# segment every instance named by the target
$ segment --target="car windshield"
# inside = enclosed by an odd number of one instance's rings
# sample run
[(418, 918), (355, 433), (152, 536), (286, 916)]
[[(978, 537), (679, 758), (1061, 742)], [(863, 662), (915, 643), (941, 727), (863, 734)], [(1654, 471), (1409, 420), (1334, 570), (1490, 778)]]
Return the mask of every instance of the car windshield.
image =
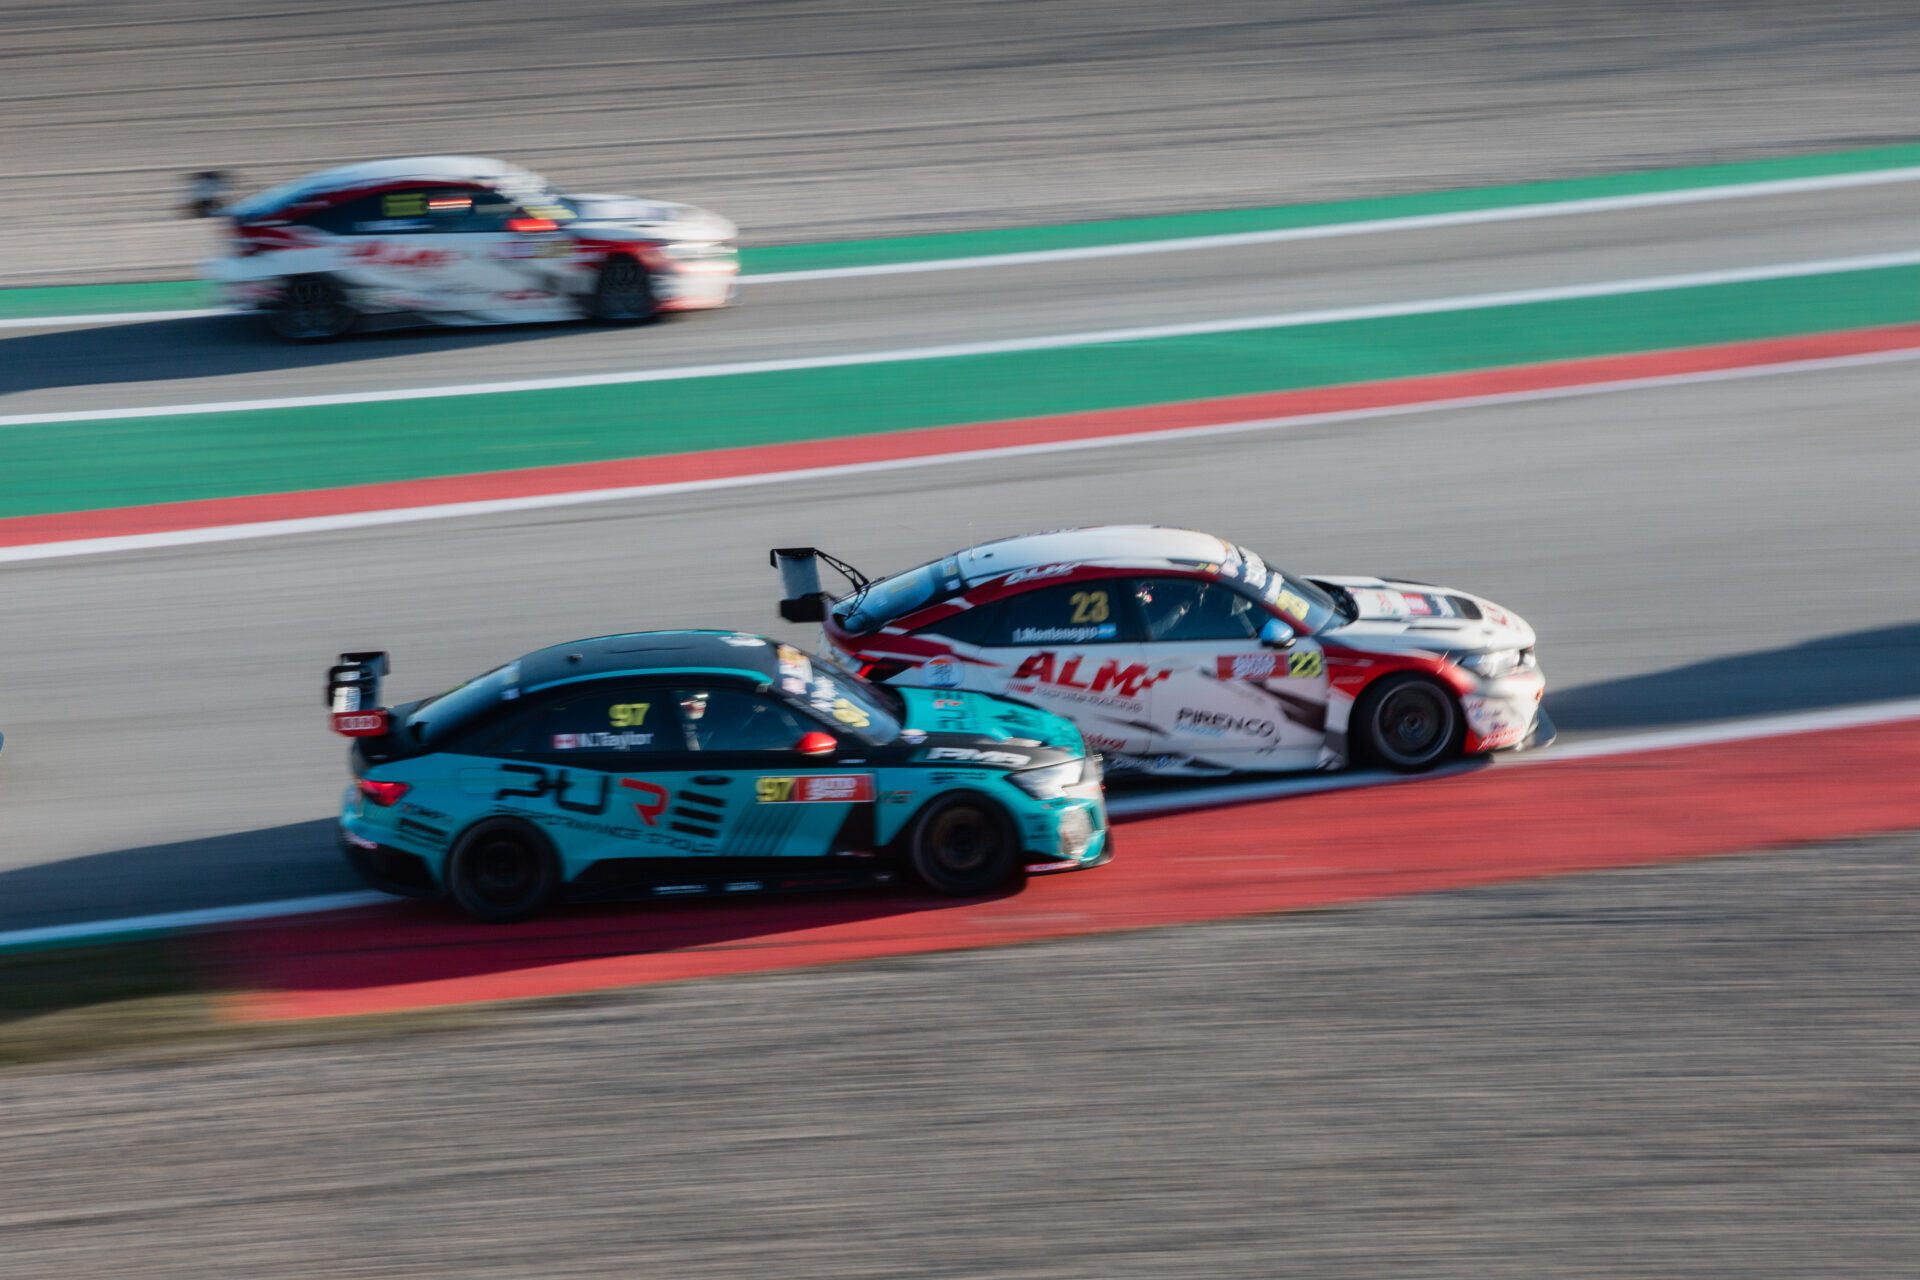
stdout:
[(1222, 577), (1236, 578), (1290, 618), (1298, 629), (1311, 633), (1316, 633), (1341, 625), (1347, 620), (1332, 596), (1306, 579), (1287, 574), (1270, 566), (1258, 554), (1244, 548), (1233, 547), (1234, 557), (1221, 565)]
[(875, 582), (851, 595), (836, 616), (849, 631), (864, 632), (958, 591), (964, 586), (956, 556), (946, 558)]
[(415, 741), (429, 741), (467, 724), (489, 709), (518, 695), (519, 663), (515, 661), (476, 677), (452, 689), (429, 698), (415, 706), (406, 719)]
[(896, 691), (869, 683), (825, 658), (806, 656), (786, 645), (779, 650), (781, 689), (795, 700), (806, 703), (817, 713), (873, 745), (886, 745), (899, 737), (905, 710), (904, 701)]

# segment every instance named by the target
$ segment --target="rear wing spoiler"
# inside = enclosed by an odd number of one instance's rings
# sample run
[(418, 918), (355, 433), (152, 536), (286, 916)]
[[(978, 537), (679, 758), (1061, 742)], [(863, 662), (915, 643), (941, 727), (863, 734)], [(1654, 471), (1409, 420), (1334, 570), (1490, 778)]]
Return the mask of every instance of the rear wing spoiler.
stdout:
[(381, 703), (381, 679), (391, 670), (388, 655), (385, 651), (341, 653), (338, 663), (328, 669), (326, 695), (333, 730), (345, 736), (356, 737), (381, 736), (389, 731), (388, 711)]
[(834, 598), (822, 588), (819, 565), (823, 562), (847, 579), (856, 591), (869, 585), (869, 579), (857, 569), (834, 556), (812, 547), (774, 548), (769, 552), (769, 563), (781, 572), (784, 595), (779, 604), (779, 615), (788, 622), (819, 622), (825, 619), (826, 605)]

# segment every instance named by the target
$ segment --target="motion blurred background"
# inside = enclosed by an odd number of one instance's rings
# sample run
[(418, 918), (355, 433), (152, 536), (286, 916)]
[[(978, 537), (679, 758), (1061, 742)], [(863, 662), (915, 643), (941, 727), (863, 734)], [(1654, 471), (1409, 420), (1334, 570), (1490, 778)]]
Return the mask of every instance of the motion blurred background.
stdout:
[(76, 6), (18, 1), (0, 7), (5, 178), (21, 205), (0, 250), (0, 285), (190, 277), (208, 229), (173, 217), (188, 173), (217, 167), (250, 191), (318, 168), (396, 153), (506, 156), (575, 190), (658, 190), (734, 217), (750, 246), (1288, 203), (1533, 180), (1906, 141), (1920, 129), (1920, 86), (1911, 10), (1896, 0), (1538, 3), (1515, 0), (1252, 0), (1169, 5), (1142, 0), (1003, 0), (687, 3), (569, 0), (532, 10), (511, 0), (444, 0), (340, 5), (120, 2)]
[[(34, 1275), (1272, 1276), (1897, 1275), (1913, 1270), (1920, 1017), (1915, 836), (1887, 832), (1735, 857), (1209, 925), (702, 982), (531, 1005), (258, 1030), (231, 1024), (233, 979), (163, 945), (81, 965), (0, 954), (0, 1272)], [(776, 629), (765, 547), (813, 540), (870, 569), (898, 569), (980, 538), (1061, 524), (1140, 518), (1213, 529), (1302, 569), (1404, 572), (1486, 592), (1537, 624), (1553, 710), (1574, 742), (1767, 713), (1816, 711), (1920, 694), (1920, 460), (1914, 361), (1064, 456), (325, 534), (1, 564), (0, 931), (351, 889), (328, 819), (343, 774), (317, 698), (320, 669), (340, 649), (389, 646), (408, 697), (564, 636), (659, 625)], [(0, 3), (0, 289), (192, 279), (219, 226), (181, 214), (189, 174), (221, 169), (241, 192), (352, 160), (433, 152), (501, 156), (576, 190), (642, 191), (724, 212), (746, 248), (1303, 203), (1811, 154), (1920, 140), (1920, 24), (1910, 0), (1584, 3), (1507, 0), (946, 0), (264, 2)], [(1913, 250), (1920, 209), (1905, 185), (1594, 219), (1084, 264), (1018, 280), (986, 271), (746, 290), (737, 310), (638, 330), (428, 331), (282, 349), (230, 316), (0, 330), (0, 417), (968, 340)], [(155, 475), (323, 466), (339, 449), (287, 427), (202, 436), (109, 424), (0, 426), (0, 513), (61, 512), (51, 476), (149, 449)], [(524, 449), (573, 447), (565, 418), (488, 442), (468, 470), (528, 465)], [(414, 442), (343, 409), (337, 431), (367, 457), (406, 457)], [(897, 407), (923, 419), (970, 380), (958, 374)], [(1874, 304), (1911, 325), (1920, 302), (1900, 275)], [(1697, 290), (1640, 314), (1711, 320)], [(1333, 340), (1312, 359), (1364, 361), (1372, 339)], [(1225, 371), (1255, 340), (1231, 334), (1214, 348)], [(1628, 792), (1661, 766), (1618, 762)], [(1323, 861), (1275, 832), (1276, 856)]]

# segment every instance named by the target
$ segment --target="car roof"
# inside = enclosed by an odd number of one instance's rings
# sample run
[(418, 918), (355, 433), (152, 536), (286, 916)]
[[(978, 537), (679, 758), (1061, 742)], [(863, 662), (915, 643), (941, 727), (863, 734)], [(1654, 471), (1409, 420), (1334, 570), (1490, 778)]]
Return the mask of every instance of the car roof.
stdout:
[(317, 195), (377, 183), (403, 181), (493, 183), (503, 180), (540, 181), (525, 169), (500, 160), (481, 157), (444, 155), (394, 158), (343, 165), (309, 174), (242, 200), (222, 210), (227, 216), (244, 217), (258, 215)]
[(1229, 545), (1215, 536), (1195, 531), (1147, 525), (1116, 525), (1060, 530), (1024, 535), (976, 545), (956, 556), (962, 578), (971, 585), (1017, 569), (1072, 562), (1145, 568), (1179, 564), (1218, 563), (1231, 557)]
[(771, 680), (777, 672), (778, 643), (759, 636), (727, 631), (691, 630), (626, 633), (590, 638), (552, 646), (524, 655), (520, 660), (519, 686), (529, 691), (561, 681), (600, 675), (667, 673), (688, 670), (731, 672), (756, 681)]

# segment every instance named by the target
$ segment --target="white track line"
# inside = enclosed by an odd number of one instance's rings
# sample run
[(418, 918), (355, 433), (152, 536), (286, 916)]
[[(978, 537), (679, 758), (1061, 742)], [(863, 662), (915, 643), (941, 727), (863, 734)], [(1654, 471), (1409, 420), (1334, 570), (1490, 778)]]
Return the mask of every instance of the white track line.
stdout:
[[(1503, 759), (1498, 767), (1564, 762), (1636, 754), (1676, 748), (1757, 740), (1788, 735), (1920, 719), (1920, 699), (1904, 699), (1845, 707), (1713, 723), (1682, 729), (1620, 735)], [(364, 907), (397, 901), (386, 894), (364, 891), (0, 932), (0, 950), (109, 940), (113, 938)], [(1418, 776), (1368, 772), (1288, 778), (1162, 795), (1118, 798), (1107, 806), (1114, 817), (1135, 818), (1245, 802), (1409, 782), (1470, 772), (1470, 765)]]
[(360, 891), (59, 925), (0, 932), (0, 951), (94, 941), (304, 914), (336, 911), (394, 902), (393, 896), (373, 891)]
[(276, 398), (0, 415), (0, 427), (261, 411), (573, 389), (727, 377), (1039, 351), (1478, 310), (1512, 306), (1874, 270), (1920, 265), (1920, 250), (1497, 292), (1246, 317), (821, 356), (733, 362), (595, 374)]
[(1903, 350), (1411, 403), (1407, 404), (973, 450), (700, 480), (454, 503), (1, 547), (0, 564), (331, 532), (427, 521), (539, 510), (614, 501), (862, 475), (935, 466), (1276, 430), (1442, 411), (1513, 404), (1787, 374), (1845, 369), (1920, 359), (1920, 348)]
[(1170, 252), (1204, 250), (1593, 214), (1907, 182), (1920, 180), (1920, 166), (1857, 173), (1643, 193), (1278, 229), (886, 264), (767, 273), (742, 277), (757, 284), (796, 282), (924, 272), (1031, 265)]
[(0, 330), (8, 329), (71, 328), (200, 318), (238, 313), (234, 308), (205, 308), (146, 312), (99, 313), (0, 319)]
[[(1492, 758), (1495, 767), (1504, 768), (1570, 762), (1874, 725), (1920, 719), (1920, 697), (1844, 707), (1782, 714), (1600, 738)], [(1137, 797), (1122, 797), (1109, 803), (1109, 814), (1124, 818), (1143, 817), (1225, 805), (1360, 788), (1475, 772), (1482, 768), (1467, 763), (1424, 775), (1403, 775), (1373, 771), (1285, 778)]]
[[(1883, 170), (1540, 203), (1426, 215), (1415, 215), (1257, 231), (1133, 241), (1102, 245), (831, 268), (745, 274), (740, 278), (755, 285), (820, 281), (927, 272), (1024, 266), (1174, 252), (1195, 251), (1592, 214), (1920, 181), (1920, 165)], [(1, 318), (0, 329), (68, 327), (147, 322), (235, 314), (232, 308)]]

